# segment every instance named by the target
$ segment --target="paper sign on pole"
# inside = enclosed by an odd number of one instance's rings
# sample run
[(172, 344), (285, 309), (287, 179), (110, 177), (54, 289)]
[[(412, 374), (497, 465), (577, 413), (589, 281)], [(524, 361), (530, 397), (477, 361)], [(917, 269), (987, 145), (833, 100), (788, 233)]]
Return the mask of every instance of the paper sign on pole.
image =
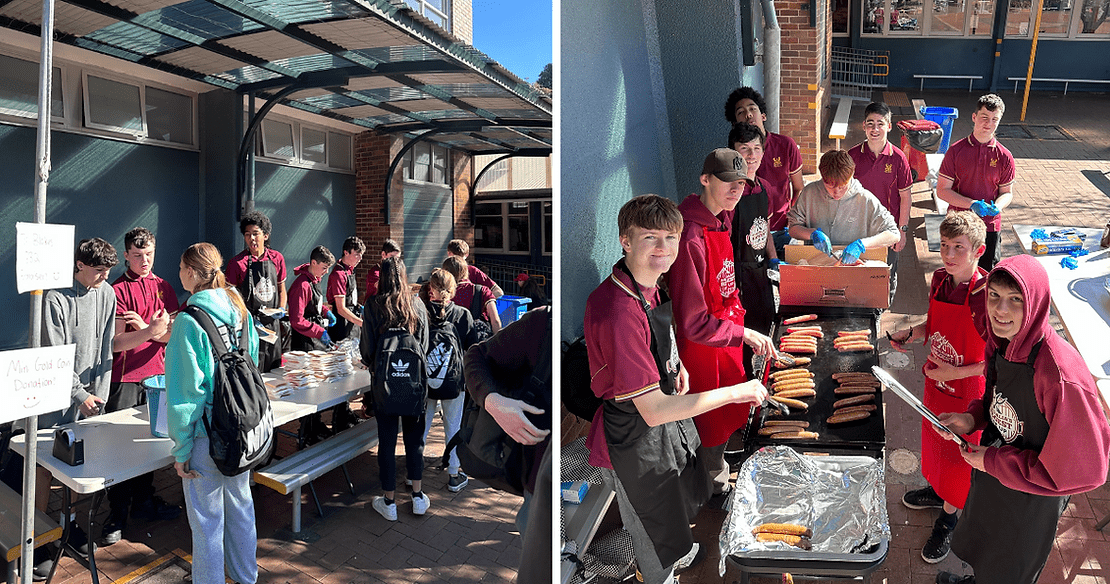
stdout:
[(74, 372), (73, 366), (75, 357), (76, 344), (4, 351), (0, 352), (0, 423), (24, 419), (33, 416), (59, 411), (70, 406)]
[(21, 294), (30, 291), (63, 288), (70, 288), (73, 284), (73, 250), (75, 246), (75, 227), (71, 225), (63, 225), (17, 222), (16, 269), (16, 278), (17, 292)]

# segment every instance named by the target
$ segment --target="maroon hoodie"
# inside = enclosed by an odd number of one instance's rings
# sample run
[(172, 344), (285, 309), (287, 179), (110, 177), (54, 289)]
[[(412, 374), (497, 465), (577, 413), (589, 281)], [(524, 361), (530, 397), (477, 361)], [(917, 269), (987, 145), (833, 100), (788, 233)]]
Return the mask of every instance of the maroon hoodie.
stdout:
[[(984, 456), (984, 465), (987, 472), (1011, 489), (1045, 496), (1060, 496), (1088, 492), (1106, 481), (1110, 456), (1110, 426), (1103, 411), (1096, 385), (1079, 352), (1059, 335), (1049, 324), (1050, 292), (1048, 276), (1043, 266), (1031, 256), (1021, 255), (1002, 260), (995, 269), (1007, 271), (1019, 283), (1024, 300), (1022, 327), (1005, 348), (1004, 359), (1024, 364), (1037, 341), (1044, 340), (1034, 365), (1034, 392), (1038, 406), (1049, 424), (1049, 432), (1040, 453), (1008, 446), (987, 449)], [(970, 402), (967, 412), (975, 417), (977, 430), (987, 425), (983, 399)], [(987, 338), (986, 353), (988, 358), (1005, 342), (991, 332)]]
[[(288, 311), (290, 324), (293, 329), (304, 336), (318, 340), (327, 329), (304, 318), (306, 308), (313, 300), (312, 287), (321, 281), (321, 278), (314, 277), (309, 271), (310, 262), (295, 267), (294, 272), (297, 276), (288, 292)], [(326, 314), (330, 311), (325, 297), (324, 302), (324, 308), (320, 315)]]

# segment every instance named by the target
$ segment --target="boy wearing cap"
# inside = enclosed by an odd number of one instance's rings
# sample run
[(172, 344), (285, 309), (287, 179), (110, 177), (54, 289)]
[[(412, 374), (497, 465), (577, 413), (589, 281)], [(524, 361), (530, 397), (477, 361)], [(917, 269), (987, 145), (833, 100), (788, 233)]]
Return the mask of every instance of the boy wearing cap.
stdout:
[(987, 227), (986, 250), (978, 264), (989, 272), (1001, 258), (1000, 234), (1001, 220), (1000, 214), (1013, 200), (1013, 184), (1016, 174), (1016, 166), (1012, 153), (997, 141), (995, 133), (1005, 110), (1004, 101), (994, 93), (979, 97), (975, 113), (971, 116), (975, 128), (971, 135), (953, 144), (945, 154), (939, 172), (936, 194), (955, 210), (971, 210), (983, 219)]
[(786, 215), (803, 188), (802, 161), (800, 150), (795, 141), (788, 136), (768, 132), (763, 125), (766, 120), (766, 105), (761, 93), (750, 87), (740, 87), (731, 93), (725, 105), (725, 118), (731, 124), (746, 122), (758, 127), (765, 137), (764, 152), (764, 162), (756, 172), (766, 188), (770, 202), (772, 236), (778, 257), (782, 257), (785, 246), (790, 240)]
[(866, 190), (854, 176), (855, 162), (845, 150), (834, 150), (825, 153), (819, 163), (821, 179), (806, 186), (789, 212), (790, 234), (795, 239), (812, 241), (817, 249), (831, 256), (832, 245), (846, 245), (841, 260), (845, 264), (856, 263), (865, 250), (891, 246), (899, 241), (899, 231), (893, 217), (876, 197)]
[[(734, 150), (719, 147), (706, 157), (700, 178), (703, 193), (689, 195), (679, 206), (684, 222), (677, 258), (667, 275), (668, 288), (671, 294), (679, 355), (690, 372), (690, 392), (696, 393), (744, 382), (747, 378), (744, 365), (743, 345), (750, 345), (758, 355), (774, 355), (773, 343), (767, 336), (744, 326), (745, 311), (740, 302), (735, 276), (735, 265), (731, 238), (731, 211), (735, 208), (746, 184), (751, 184), (744, 159)], [(728, 491), (728, 467), (724, 459), (725, 446), (730, 436), (747, 423), (749, 405), (731, 404), (694, 417), (702, 443), (698, 453), (706, 463), (718, 494)]]

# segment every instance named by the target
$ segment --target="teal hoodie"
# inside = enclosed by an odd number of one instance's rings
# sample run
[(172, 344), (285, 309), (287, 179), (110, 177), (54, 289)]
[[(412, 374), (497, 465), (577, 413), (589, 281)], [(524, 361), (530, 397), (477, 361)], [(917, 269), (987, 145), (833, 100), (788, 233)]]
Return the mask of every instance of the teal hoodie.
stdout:
[[(211, 407), (213, 400), (212, 382), (214, 369), (213, 349), (205, 332), (192, 317), (182, 313), (175, 319), (165, 354), (167, 399), (168, 403), (168, 433), (174, 443), (172, 454), (177, 462), (187, 462), (191, 457), (194, 437), (207, 435), (201, 417)], [(198, 306), (206, 311), (218, 325), (229, 326), (234, 332), (232, 345), (237, 346), (239, 341), (239, 315), (224, 289), (211, 289), (195, 293), (187, 300), (186, 305)], [(257, 365), (258, 337), (252, 319), (248, 313), (245, 339), (252, 359)]]

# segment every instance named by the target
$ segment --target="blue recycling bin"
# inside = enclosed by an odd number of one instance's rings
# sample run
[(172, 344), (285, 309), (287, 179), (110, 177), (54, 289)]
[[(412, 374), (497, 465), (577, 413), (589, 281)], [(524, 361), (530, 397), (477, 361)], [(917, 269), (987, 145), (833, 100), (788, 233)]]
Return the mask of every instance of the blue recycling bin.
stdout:
[(505, 294), (496, 300), (496, 307), (503, 327), (517, 320), (527, 311), (527, 307), (531, 300), (530, 298)]
[(944, 155), (950, 146), (952, 131), (955, 119), (958, 118), (959, 113), (957, 108), (945, 107), (932, 107), (922, 106), (920, 111), (924, 119), (932, 121), (940, 125), (943, 131), (943, 136), (937, 152)]
[(162, 438), (168, 437), (168, 434), (158, 431), (159, 423), (159, 417), (162, 417), (162, 427), (165, 427), (166, 414), (167, 410), (165, 380), (165, 375), (161, 374), (144, 378), (141, 383), (146, 392), (149, 422), (152, 436)]

